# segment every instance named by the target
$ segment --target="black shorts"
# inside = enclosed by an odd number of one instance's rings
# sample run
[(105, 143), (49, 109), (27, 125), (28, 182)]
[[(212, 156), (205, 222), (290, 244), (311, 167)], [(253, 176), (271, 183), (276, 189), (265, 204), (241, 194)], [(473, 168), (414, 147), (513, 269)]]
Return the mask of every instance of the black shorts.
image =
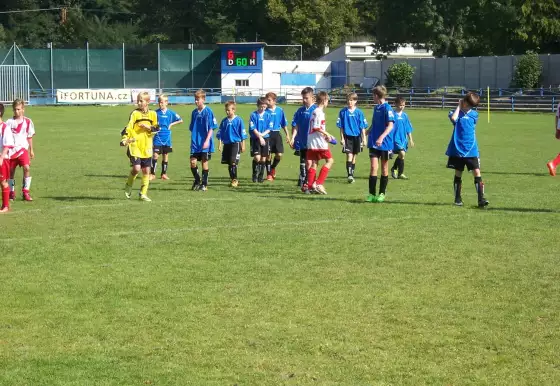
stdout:
[(478, 157), (465, 157), (467, 158), (460, 157), (450, 156), (448, 160), (447, 167), (453, 169), (460, 171), (464, 171), (465, 165), (468, 171), (471, 171), (475, 169), (480, 169), (480, 161)]
[(269, 140), (270, 154), (280, 154), (284, 153), (284, 147), (282, 137), (279, 131), (272, 131), (270, 134)]
[(360, 136), (348, 136), (344, 135), (344, 142), (343, 153), (350, 154), (357, 154), (361, 152), (362, 150), (362, 137)]
[(295, 156), (299, 156), (301, 161), (302, 158), (305, 162), (306, 158), (307, 149), (298, 149), (300, 150), (295, 150), (294, 153)]
[(132, 157), (131, 155), (130, 159), (132, 167), (133, 166), (141, 166), (141, 168), (151, 167), (152, 162), (152, 158), (148, 158)]
[(153, 152), (156, 153), (161, 154), (165, 154), (172, 153), (173, 150), (171, 146), (161, 145), (153, 145)]
[(241, 151), (241, 143), (233, 143), (229, 144), (224, 144), (222, 154), (221, 163), (230, 165), (239, 163)]
[(382, 160), (389, 160), (389, 151), (381, 150), (373, 148), (370, 148), (369, 150), (369, 154), (370, 158), (379, 158)]
[(265, 138), (265, 145), (263, 146), (257, 138), (251, 138), (250, 143), (251, 150), (250, 153), (251, 157), (258, 155), (262, 157), (268, 157), (270, 153), (269, 138)]
[(202, 152), (198, 153), (194, 153), (190, 155), (191, 160), (192, 159), (194, 158), (198, 161), (207, 161), (211, 160), (211, 158), (212, 154), (208, 152)]

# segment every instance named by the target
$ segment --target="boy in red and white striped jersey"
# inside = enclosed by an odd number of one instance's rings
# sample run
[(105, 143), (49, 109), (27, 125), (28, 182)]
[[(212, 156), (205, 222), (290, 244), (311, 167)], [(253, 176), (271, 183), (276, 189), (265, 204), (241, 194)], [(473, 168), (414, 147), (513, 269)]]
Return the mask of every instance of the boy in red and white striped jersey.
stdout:
[(13, 111), (13, 118), (7, 120), (6, 123), (13, 133), (14, 141), (14, 146), (10, 152), (10, 162), (11, 170), (9, 183), (10, 185), (10, 199), (15, 200), (15, 181), (14, 179), (16, 166), (19, 166), (23, 168), (22, 196), (25, 201), (32, 201), (29, 191), (31, 186), (30, 165), (30, 159), (34, 158), (33, 142), (32, 140), (35, 133), (33, 122), (28, 118), (24, 116), (25, 103), (22, 99), (17, 99), (12, 103)]
[(14, 147), (14, 140), (13, 135), (7, 124), (2, 121), (2, 119), (4, 112), (4, 105), (0, 103), (0, 184), (2, 191), (2, 205), (0, 209), (0, 213), (4, 213), (9, 211), (9, 186), (7, 181), (10, 175), (10, 164), (9, 151)]

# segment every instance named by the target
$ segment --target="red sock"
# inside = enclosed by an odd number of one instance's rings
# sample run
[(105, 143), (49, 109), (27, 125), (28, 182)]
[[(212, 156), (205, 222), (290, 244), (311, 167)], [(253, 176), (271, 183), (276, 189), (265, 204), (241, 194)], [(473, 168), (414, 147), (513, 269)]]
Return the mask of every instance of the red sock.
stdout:
[(560, 152), (557, 157), (552, 161), (552, 164), (555, 166), (553, 167), (557, 167), (560, 163)]
[(325, 166), (323, 166), (320, 171), (319, 178), (318, 177), (317, 184), (319, 185), (323, 185), (327, 177), (330, 170), (330, 169)]
[(311, 167), (308, 171), (307, 176), (308, 182), (307, 182), (309, 187), (311, 187), (315, 181), (316, 175), (316, 169), (312, 168)]
[(10, 188), (8, 187), (6, 188), (2, 188), (2, 208), (7, 207), (9, 208), (9, 198)]

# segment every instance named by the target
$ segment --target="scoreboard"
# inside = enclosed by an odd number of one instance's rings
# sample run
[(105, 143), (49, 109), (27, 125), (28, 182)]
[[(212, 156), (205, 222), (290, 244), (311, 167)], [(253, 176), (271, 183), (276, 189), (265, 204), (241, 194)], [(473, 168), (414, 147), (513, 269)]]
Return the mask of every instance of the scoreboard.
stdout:
[(255, 67), (257, 64), (257, 50), (246, 51), (242, 51), (230, 49), (226, 53), (226, 63), (228, 67), (234, 66), (241, 67)]
[(221, 49), (221, 61), (222, 73), (262, 73), (263, 51), (264, 43), (224, 43), (219, 44)]

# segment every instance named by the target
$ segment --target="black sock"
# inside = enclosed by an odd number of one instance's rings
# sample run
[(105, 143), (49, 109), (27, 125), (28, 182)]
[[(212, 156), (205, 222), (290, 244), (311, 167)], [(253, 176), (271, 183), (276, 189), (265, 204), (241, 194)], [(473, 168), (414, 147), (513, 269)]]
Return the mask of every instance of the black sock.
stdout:
[(404, 165), (405, 167), (404, 163), (405, 163), (404, 159), (400, 159), (398, 166), (398, 174), (399, 176), (403, 174), (404, 172)]
[(351, 161), (347, 161), (346, 164), (347, 173), (348, 177), (352, 176), (352, 163)]
[(232, 165), (228, 165), (228, 170), (230, 178), (231, 179), (233, 179), (233, 176)]
[(168, 164), (168, 162), (167, 161), (163, 161), (162, 164), (162, 175), (167, 174)]
[(399, 162), (400, 158), (397, 157), (394, 162), (393, 166), (392, 166), (391, 170), (397, 170), (399, 166)]
[(275, 157), (271, 166), (272, 169), (275, 169), (277, 167), (281, 160), (279, 157)]
[(354, 176), (355, 168), (356, 164), (354, 163), (352, 163), (351, 172), (352, 176)]
[(231, 164), (231, 175), (232, 179), (236, 179), (237, 181), (237, 164), (233, 164), (232, 166)]
[(386, 193), (386, 189), (388, 184), (388, 176), (383, 176), (382, 174), (380, 181), (380, 189), (379, 193), (381, 194), (385, 194)]
[(375, 195), (376, 192), (377, 176), (370, 176), (369, 179), (369, 191), (370, 195)]
[(300, 162), (300, 172), (299, 179), (301, 183), (301, 185), (305, 184), (307, 172), (306, 168), (306, 164)]
[(152, 158), (151, 167), (151, 174), (154, 175), (155, 175), (155, 173), (157, 166), (157, 160), (156, 160)]
[(482, 181), (482, 177), (475, 177), (474, 180), (475, 186), (478, 196), (478, 200), (481, 201), (484, 199), (484, 184)]
[(258, 162), (254, 159), (253, 158), (252, 164), (252, 168), (253, 174), (252, 172), (253, 177), (256, 177), (258, 173), (257, 166), (258, 168)]
[(202, 185), (207, 186), (208, 184), (208, 180), (209, 170), (204, 170), (203, 168), (202, 175)]
[(191, 172), (197, 184), (200, 183), (200, 176), (199, 172), (198, 167), (191, 167)]
[(263, 180), (264, 176), (264, 173), (266, 169), (266, 163), (262, 161), (259, 164), (259, 169), (258, 178), (259, 180)]
[(457, 202), (461, 201), (461, 195), (462, 181), (461, 177), (455, 176), (453, 185), (454, 187), (455, 197), (455, 201)]
[(271, 163), (269, 159), (267, 159), (265, 163), (266, 168), (267, 176), (271, 174)]

